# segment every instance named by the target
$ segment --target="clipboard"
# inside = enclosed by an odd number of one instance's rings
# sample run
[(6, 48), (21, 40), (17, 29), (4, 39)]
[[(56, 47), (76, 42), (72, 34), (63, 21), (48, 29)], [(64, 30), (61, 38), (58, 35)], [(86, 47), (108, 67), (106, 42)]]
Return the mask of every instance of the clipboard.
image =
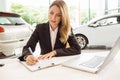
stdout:
[(27, 65), (25, 61), (20, 61), (20, 63), (21, 63), (29, 70), (33, 72), (39, 70), (51, 67), (59, 65), (61, 63), (56, 63), (54, 62), (54, 58), (50, 59), (47, 59), (41, 60), (34, 65)]
[[(34, 65), (27, 65), (25, 61), (20, 61), (20, 63), (21, 63), (29, 70), (33, 72), (33, 71), (37, 71), (38, 70), (47, 68), (59, 65), (61, 62), (61, 60), (59, 60), (56, 58), (52, 58), (50, 59), (46, 59), (40, 60)], [(33, 53), (33, 52), (31, 48), (29, 46), (28, 50), (29, 50), (32, 55)]]

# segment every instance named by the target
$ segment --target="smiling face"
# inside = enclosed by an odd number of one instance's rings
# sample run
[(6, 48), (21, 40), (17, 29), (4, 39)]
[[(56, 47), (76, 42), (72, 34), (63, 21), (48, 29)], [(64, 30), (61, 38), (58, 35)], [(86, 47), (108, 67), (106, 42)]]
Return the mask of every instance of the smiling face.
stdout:
[(59, 23), (60, 23), (61, 19), (61, 12), (59, 8), (60, 7), (58, 7), (55, 5), (53, 5), (49, 10), (49, 15), (48, 15), (50, 26), (51, 24), (51, 27), (53, 30), (57, 28)]

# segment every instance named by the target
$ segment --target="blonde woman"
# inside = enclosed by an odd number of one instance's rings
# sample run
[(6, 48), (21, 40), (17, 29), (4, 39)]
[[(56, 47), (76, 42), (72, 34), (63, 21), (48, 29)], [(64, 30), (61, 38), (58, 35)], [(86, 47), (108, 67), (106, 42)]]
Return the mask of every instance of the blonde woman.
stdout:
[[(23, 51), (23, 55), (20, 57), (18, 58), (21, 60), (25, 60), (28, 65), (33, 65), (37, 63), (38, 61), (38, 60), (42, 59), (51, 58), (55, 56), (65, 56), (79, 54), (81, 53), (81, 51), (80, 47), (77, 42), (72, 32), (71, 25), (70, 27), (70, 22), (68, 12), (67, 6), (65, 2), (61, 0), (56, 0), (58, 1), (54, 1), (50, 6), (49, 9), (48, 18), (49, 18), (47, 23), (40, 24), (39, 23), (36, 27), (35, 31), (34, 31), (26, 45), (25, 47), (24, 45)], [(37, 58), (33, 56), (31, 52), (30, 52), (28, 48), (31, 48), (34, 53), (36, 45), (39, 42), (41, 52), (39, 57)], [(67, 46), (68, 43), (69, 45), (69, 47), (65, 47)]]

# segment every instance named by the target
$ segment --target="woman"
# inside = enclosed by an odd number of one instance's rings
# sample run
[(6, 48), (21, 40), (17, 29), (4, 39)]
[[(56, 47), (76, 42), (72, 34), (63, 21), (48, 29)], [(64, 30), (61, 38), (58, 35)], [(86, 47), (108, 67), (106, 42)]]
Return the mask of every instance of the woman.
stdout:
[[(61, 1), (57, 0), (59, 1), (54, 1), (51, 5), (49, 9), (48, 18), (49, 18), (47, 23), (40, 24), (39, 23), (36, 27), (35, 31), (34, 31), (26, 45), (25, 47), (24, 45), (23, 51), (23, 55), (20, 57), (18, 58), (21, 60), (25, 60), (28, 65), (32, 65), (37, 64), (35, 63), (39, 61), (38, 60), (47, 58), (51, 58), (55, 56), (65, 56), (79, 54), (81, 53), (81, 51), (80, 47), (77, 42), (72, 32), (69, 19), (67, 6), (64, 1)], [(40, 46), (41, 52), (41, 56), (37, 58), (33, 56), (30, 52), (31, 51), (27, 49), (30, 47), (34, 53), (35, 49), (37, 43), (38, 41)], [(69, 47), (66, 47), (67, 44), (69, 44)]]

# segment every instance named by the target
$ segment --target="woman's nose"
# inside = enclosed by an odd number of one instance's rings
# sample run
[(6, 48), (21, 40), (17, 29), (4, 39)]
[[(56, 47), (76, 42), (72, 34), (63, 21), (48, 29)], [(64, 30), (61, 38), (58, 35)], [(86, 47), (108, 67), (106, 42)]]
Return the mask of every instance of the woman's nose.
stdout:
[(52, 18), (52, 20), (55, 20), (55, 15), (53, 15)]

